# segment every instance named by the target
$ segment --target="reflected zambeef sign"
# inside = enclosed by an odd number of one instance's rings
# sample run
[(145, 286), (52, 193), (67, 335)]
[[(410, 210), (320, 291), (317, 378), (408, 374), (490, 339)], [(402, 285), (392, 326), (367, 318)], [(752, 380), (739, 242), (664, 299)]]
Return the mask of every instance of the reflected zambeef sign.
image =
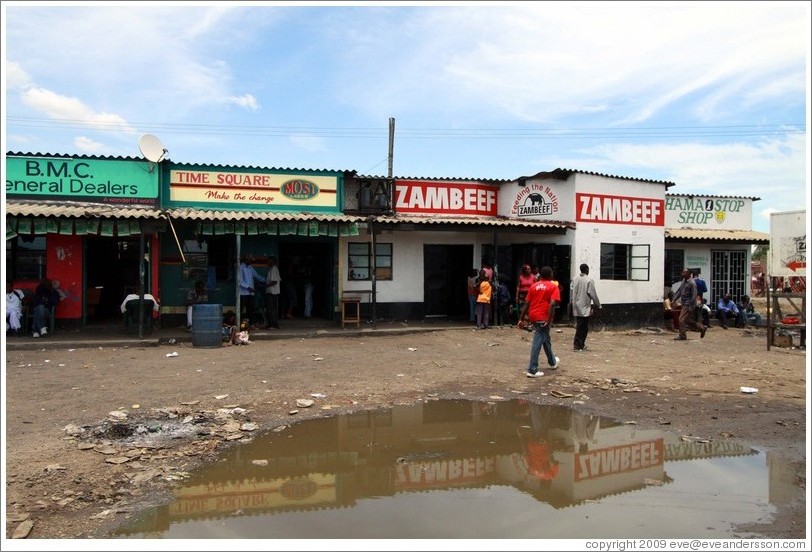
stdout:
[[(676, 460), (690, 460), (692, 453), (704, 457), (713, 453), (745, 461), (756, 452), (737, 440), (732, 446), (678, 447), (680, 437), (657, 430), (631, 426), (606, 417), (582, 414), (561, 406), (544, 406), (521, 400), (495, 402), (436, 401), (309, 420), (263, 435), (229, 449), (222, 459), (200, 470), (175, 490), (173, 502), (139, 513), (131, 523), (118, 529), (117, 535), (161, 534), (170, 537), (230, 536), (236, 534), (228, 525), (246, 516), (253, 520), (238, 523), (241, 538), (326, 538), (470, 536), (453, 532), (465, 524), (480, 537), (544, 537), (564, 519), (575, 515), (577, 532), (564, 537), (601, 538), (600, 523), (588, 530), (575, 507), (625, 493), (646, 493), (641, 502), (644, 513), (628, 513), (635, 498), (624, 498), (624, 517), (638, 531), (648, 513), (656, 520), (665, 508), (667, 518), (692, 511), (681, 499), (694, 500), (694, 484), (719, 497), (721, 491), (709, 487), (724, 480), (714, 468), (711, 480), (688, 476), (680, 483), (687, 488), (662, 494), (662, 486), (676, 483), (665, 471), (669, 452)], [(742, 488), (727, 485), (735, 495), (736, 510), (742, 509)], [(512, 523), (527, 516), (547, 523)], [(737, 476), (746, 465), (730, 466)], [(762, 507), (765, 500), (754, 498), (754, 508)], [(713, 525), (701, 511), (704, 528)], [(749, 486), (756, 477), (743, 473)], [(613, 529), (618, 517), (610, 516)], [(655, 511), (644, 505), (657, 503)]]

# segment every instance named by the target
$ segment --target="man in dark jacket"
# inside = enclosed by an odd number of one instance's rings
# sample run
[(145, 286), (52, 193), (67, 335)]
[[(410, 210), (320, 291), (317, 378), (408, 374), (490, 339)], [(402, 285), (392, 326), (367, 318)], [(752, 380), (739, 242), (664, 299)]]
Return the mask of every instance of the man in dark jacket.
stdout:
[(683, 281), (678, 291), (678, 295), (681, 301), (681, 310), (679, 320), (679, 335), (673, 339), (678, 340), (687, 340), (686, 331), (688, 325), (693, 329), (700, 332), (700, 338), (704, 338), (707, 328), (706, 326), (696, 321), (694, 312), (697, 307), (697, 287), (689, 270), (685, 267), (682, 272)]
[(50, 320), (51, 311), (55, 309), (60, 300), (59, 292), (54, 289), (53, 284), (48, 278), (44, 278), (37, 287), (31, 300), (31, 304), (33, 311), (33, 337), (37, 338), (46, 335), (48, 331), (46, 320)]

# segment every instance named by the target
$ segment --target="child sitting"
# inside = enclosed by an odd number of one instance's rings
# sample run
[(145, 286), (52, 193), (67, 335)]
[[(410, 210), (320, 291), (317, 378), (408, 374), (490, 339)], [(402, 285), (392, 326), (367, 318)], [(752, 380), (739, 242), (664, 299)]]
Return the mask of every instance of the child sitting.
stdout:
[(238, 332), (236, 321), (236, 314), (230, 310), (224, 314), (222, 328), (222, 340), (224, 346), (232, 345)]

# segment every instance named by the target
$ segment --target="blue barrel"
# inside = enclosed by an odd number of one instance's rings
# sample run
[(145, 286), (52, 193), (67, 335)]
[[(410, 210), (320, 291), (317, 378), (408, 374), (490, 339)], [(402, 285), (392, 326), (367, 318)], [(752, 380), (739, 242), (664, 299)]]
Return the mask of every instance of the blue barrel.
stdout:
[(220, 347), (222, 344), (222, 304), (194, 304), (192, 312), (192, 343), (194, 347)]

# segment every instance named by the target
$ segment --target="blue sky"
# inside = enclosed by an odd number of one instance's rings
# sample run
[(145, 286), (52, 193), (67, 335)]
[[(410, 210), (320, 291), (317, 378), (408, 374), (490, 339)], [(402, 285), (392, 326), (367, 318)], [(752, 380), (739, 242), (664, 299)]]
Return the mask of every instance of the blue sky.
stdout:
[(306, 3), (55, 3), (3, 2), (3, 151), (75, 154), (139, 156), (138, 138), (147, 132), (160, 138), (174, 162), (358, 171), (367, 175), (387, 175), (390, 117), (396, 119), (392, 170), (395, 176), (511, 179), (558, 167), (675, 182), (669, 192), (759, 197), (753, 208), (753, 229), (769, 232), (769, 212), (808, 208), (810, 175), (807, 137), (810, 57), (810, 2), (676, 2)]

